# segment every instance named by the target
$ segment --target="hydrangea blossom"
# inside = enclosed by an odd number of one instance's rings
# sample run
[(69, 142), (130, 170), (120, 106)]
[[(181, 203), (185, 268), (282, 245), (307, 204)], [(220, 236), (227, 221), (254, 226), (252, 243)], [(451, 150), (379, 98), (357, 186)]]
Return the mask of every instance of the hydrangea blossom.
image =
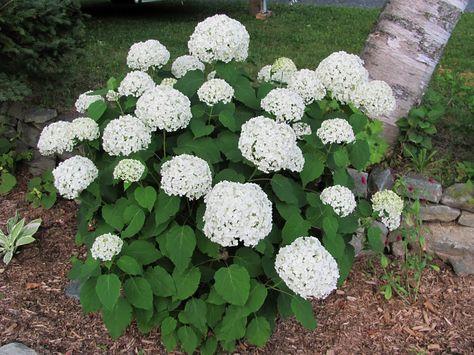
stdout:
[(278, 171), (282, 169), (287, 169), (298, 172), (302, 171), (304, 164), (304, 158), (302, 153), (296, 142), (296, 136), (292, 128), (288, 125), (284, 123), (278, 123), (271, 119), (262, 116), (258, 116), (247, 121), (242, 127), (238, 145), (243, 157), (250, 161), (261, 171), (266, 173)]
[(74, 138), (80, 141), (86, 140), (91, 141), (99, 138), (100, 134), (99, 126), (95, 121), (90, 118), (86, 117), (80, 117), (73, 120), (71, 126), (72, 131)]
[(93, 259), (104, 261), (108, 261), (112, 260), (112, 258), (120, 253), (122, 249), (123, 243), (122, 239), (119, 236), (109, 233), (98, 236), (91, 247), (91, 255)]
[(322, 61), (321, 61), (316, 70), (317, 75), (327, 90), (331, 93), (332, 97), (343, 103), (350, 103), (356, 87), (364, 82), (368, 81), (368, 71), (363, 67), (364, 62), (356, 55), (341, 51), (333, 53)]
[(201, 87), (198, 89), (197, 93), (200, 101), (206, 103), (209, 107), (221, 102), (225, 104), (231, 102), (234, 94), (234, 89), (225, 80), (221, 79), (212, 79), (203, 83)]
[(203, 232), (210, 240), (224, 246), (234, 246), (241, 242), (246, 246), (251, 247), (257, 245), (259, 241), (267, 236), (270, 232), (272, 228), (272, 208), (271, 203), (264, 191), (258, 185), (251, 183), (244, 184), (226, 181), (220, 181), (205, 197), (205, 202), (204, 225)]
[(145, 166), (139, 161), (134, 159), (121, 159), (114, 169), (113, 174), (114, 179), (118, 179), (128, 183), (136, 182), (140, 180), (145, 170)]
[(188, 42), (189, 53), (205, 63), (210, 63), (216, 61), (221, 61), (227, 63), (233, 60), (239, 61), (244, 61), (248, 57), (249, 35), (245, 27), (239, 22), (224, 15), (214, 15), (199, 23), (196, 27)]
[(102, 136), (103, 144), (103, 148), (109, 155), (114, 156), (122, 155), (126, 156), (133, 153), (146, 149), (151, 142), (151, 133), (149, 129), (142, 121), (135, 117), (130, 115), (124, 115), (109, 122), (105, 128)]
[(292, 128), (295, 133), (297, 139), (303, 139), (304, 137), (312, 134), (312, 130), (310, 125), (306, 123), (302, 122), (297, 122), (291, 125)]
[(136, 116), (146, 124), (153, 131), (158, 129), (172, 132), (187, 127), (192, 117), (190, 100), (183, 94), (177, 90), (169, 86), (164, 86), (160, 85), (146, 92), (138, 99), (135, 112)]
[(299, 237), (291, 244), (281, 248), (276, 256), (275, 265), (275, 269), (280, 277), (291, 290), (303, 298), (307, 299), (311, 298), (322, 299), (326, 298), (331, 292), (337, 288), (337, 282), (339, 278), (339, 271), (337, 263), (333, 257), (321, 244), (317, 238), (310, 236), (308, 237)]
[(212, 70), (214, 71), (209, 72), (207, 76), (207, 80), (215, 79), (217, 74), (216, 70)]
[(103, 97), (99, 95), (91, 95), (89, 94), (93, 92), (91, 90), (84, 93), (79, 96), (75, 103), (75, 107), (78, 112), (84, 114), (87, 110), (91, 104), (97, 101), (105, 101)]
[(189, 55), (184, 55), (175, 59), (172, 65), (171, 70), (172, 74), (177, 78), (181, 78), (189, 71), (198, 70), (203, 71), (205, 70), (205, 66), (200, 60), (193, 56)]
[(130, 48), (128, 53), (127, 60), (127, 64), (129, 68), (144, 71), (146, 71), (150, 68), (154, 68), (158, 69), (164, 66), (168, 61), (170, 57), (170, 54), (166, 47), (157, 40), (146, 40), (148, 41), (134, 43)]
[(323, 121), (320, 128), (316, 131), (316, 135), (320, 138), (323, 144), (338, 144), (345, 143), (349, 144), (355, 141), (355, 136), (352, 127), (347, 120), (339, 118), (334, 118)]
[(276, 59), (274, 63), (272, 64), (270, 72), (271, 72), (271, 80), (277, 82), (281, 83), (288, 84), (293, 75), (297, 72), (297, 67), (291, 59), (285, 57), (281, 57)]
[(401, 215), (403, 211), (404, 203), (402, 199), (394, 192), (390, 190), (384, 190), (375, 193), (372, 197), (372, 207), (375, 212), (377, 212), (382, 222), (389, 230), (393, 230), (397, 229), (400, 225)]
[(41, 155), (45, 156), (52, 155), (56, 153), (61, 154), (65, 152), (71, 152), (74, 147), (74, 134), (71, 128), (71, 123), (62, 121), (52, 123), (44, 128), (41, 133), (38, 142), (37, 146)]
[(267, 82), (271, 81), (271, 71), (272, 65), (266, 65), (260, 69), (257, 75), (257, 80), (260, 82)]
[(288, 83), (288, 88), (293, 91), (299, 94), (304, 100), (306, 104), (310, 104), (315, 100), (321, 100), (326, 96), (326, 91), (324, 85), (322, 84), (315, 71), (307, 69), (302, 69), (293, 74)]
[(266, 111), (274, 115), (279, 122), (291, 122), (300, 121), (304, 114), (305, 108), (305, 104), (303, 98), (298, 94), (286, 88), (277, 88), (270, 91), (265, 98), (261, 99), (261, 107)]
[(54, 179), (54, 185), (60, 194), (62, 196), (67, 199), (73, 199), (78, 197), (80, 193), (90, 185), (98, 176), (98, 170), (94, 164), (90, 159), (80, 156), (74, 156), (60, 163), (52, 172)]
[(333, 209), (335, 213), (341, 217), (346, 217), (354, 211), (356, 207), (356, 201), (354, 195), (351, 190), (346, 187), (339, 185), (335, 185), (330, 187), (325, 188), (321, 193), (320, 198), (323, 204), (330, 205)]
[(110, 102), (114, 102), (118, 100), (120, 98), (120, 94), (117, 92), (113, 90), (108, 90), (106, 94), (106, 100)]
[(198, 199), (208, 193), (212, 185), (212, 177), (209, 165), (205, 160), (188, 154), (183, 154), (174, 157), (162, 165), (160, 173), (162, 177), (161, 182), (161, 186), (167, 195), (184, 196), (191, 200)]
[(396, 108), (396, 100), (390, 86), (385, 81), (373, 80), (375, 81), (363, 82), (357, 87), (353, 95), (353, 103), (370, 117), (375, 118), (379, 117), (383, 114), (389, 114)]
[(178, 81), (174, 78), (168, 77), (170, 78), (165, 78), (161, 81), (160, 85), (174, 87), (174, 86), (177, 82)]
[(152, 78), (146, 73), (142, 71), (137, 70), (128, 73), (122, 81), (118, 89), (118, 93), (123, 96), (130, 96), (139, 97), (147, 90), (153, 88), (155, 84)]

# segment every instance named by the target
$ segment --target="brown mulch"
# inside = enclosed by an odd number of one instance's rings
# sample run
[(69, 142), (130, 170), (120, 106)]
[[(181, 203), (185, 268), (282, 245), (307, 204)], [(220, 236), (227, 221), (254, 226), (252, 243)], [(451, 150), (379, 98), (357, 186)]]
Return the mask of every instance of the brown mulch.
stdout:
[[(449, 267), (443, 266), (439, 273), (429, 270), (424, 273), (418, 301), (410, 306), (399, 299), (386, 300), (378, 293), (379, 281), (374, 277), (366, 259), (357, 260), (348, 279), (340, 289), (325, 300), (313, 303), (318, 321), (318, 328), (314, 331), (306, 331), (292, 319), (279, 321), (271, 339), (265, 348), (259, 350), (240, 343), (237, 349), (238, 353), (271, 354), (388, 354), (427, 353), (474, 354), (474, 277), (456, 277)], [(76, 246), (74, 241), (76, 208), (74, 203), (62, 200), (51, 210), (33, 209), (24, 201), (26, 174), (21, 172), (19, 186), (7, 196), (0, 197), (0, 228), (4, 228), (5, 221), (17, 211), (28, 220), (40, 217), (44, 220), (35, 243), (25, 246), (6, 269), (0, 262), (0, 345), (15, 341), (22, 342), (42, 354), (163, 354), (158, 332), (154, 331), (146, 336), (140, 335), (135, 326), (130, 327), (125, 335), (115, 342), (107, 334), (99, 315), (84, 315), (78, 302), (64, 296), (71, 255), (83, 255), (84, 250)]]

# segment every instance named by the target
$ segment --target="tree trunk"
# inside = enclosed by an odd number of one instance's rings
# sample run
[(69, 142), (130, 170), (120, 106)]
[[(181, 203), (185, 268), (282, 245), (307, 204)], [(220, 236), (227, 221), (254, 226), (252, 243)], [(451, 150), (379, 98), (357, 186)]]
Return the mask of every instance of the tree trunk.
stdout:
[(397, 107), (394, 112), (381, 118), (385, 125), (384, 138), (391, 144), (396, 143), (399, 134), (396, 121), (407, 114), (411, 107), (420, 101), (442, 54), (450, 35), (467, 4), (469, 0), (389, 0), (383, 8), (376, 25), (367, 40), (361, 57), (364, 61), (372, 79), (384, 80), (393, 88), (397, 101)]

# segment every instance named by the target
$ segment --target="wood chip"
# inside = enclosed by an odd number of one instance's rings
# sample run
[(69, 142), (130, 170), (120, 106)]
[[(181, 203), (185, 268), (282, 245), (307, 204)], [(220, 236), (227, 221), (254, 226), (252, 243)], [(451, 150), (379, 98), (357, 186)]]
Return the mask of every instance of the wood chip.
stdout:
[(32, 289), (36, 289), (42, 286), (41, 285), (40, 283), (27, 282), (26, 285), (26, 289), (30, 290)]

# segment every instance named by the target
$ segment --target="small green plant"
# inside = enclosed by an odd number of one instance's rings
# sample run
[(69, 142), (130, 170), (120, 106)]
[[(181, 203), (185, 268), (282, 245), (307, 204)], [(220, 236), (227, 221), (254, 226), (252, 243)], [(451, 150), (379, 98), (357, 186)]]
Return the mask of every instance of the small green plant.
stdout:
[(28, 191), (26, 195), (26, 200), (31, 203), (34, 208), (42, 207), (48, 209), (52, 207), (55, 203), (57, 199), (57, 191), (54, 185), (54, 179), (52, 174), (49, 170), (41, 176), (35, 177), (31, 179), (28, 183)]
[(412, 169), (421, 174), (425, 174), (432, 168), (434, 164), (438, 162), (435, 158), (437, 151), (430, 151), (423, 148), (414, 153), (408, 150), (407, 152), (410, 161), (410, 165)]
[(41, 224), (42, 220), (40, 219), (36, 219), (25, 225), (25, 218), (19, 220), (19, 216), (17, 212), (14, 217), (10, 218), (7, 222), (6, 227), (6, 234), (0, 230), (0, 255), (3, 255), (3, 262), (8, 265), (12, 259), (17, 249), (21, 246), (29, 244), (36, 240), (32, 237), (37, 231)]
[(469, 161), (462, 161), (457, 163), (456, 168), (456, 181), (459, 182), (472, 181), (474, 176), (474, 163)]

